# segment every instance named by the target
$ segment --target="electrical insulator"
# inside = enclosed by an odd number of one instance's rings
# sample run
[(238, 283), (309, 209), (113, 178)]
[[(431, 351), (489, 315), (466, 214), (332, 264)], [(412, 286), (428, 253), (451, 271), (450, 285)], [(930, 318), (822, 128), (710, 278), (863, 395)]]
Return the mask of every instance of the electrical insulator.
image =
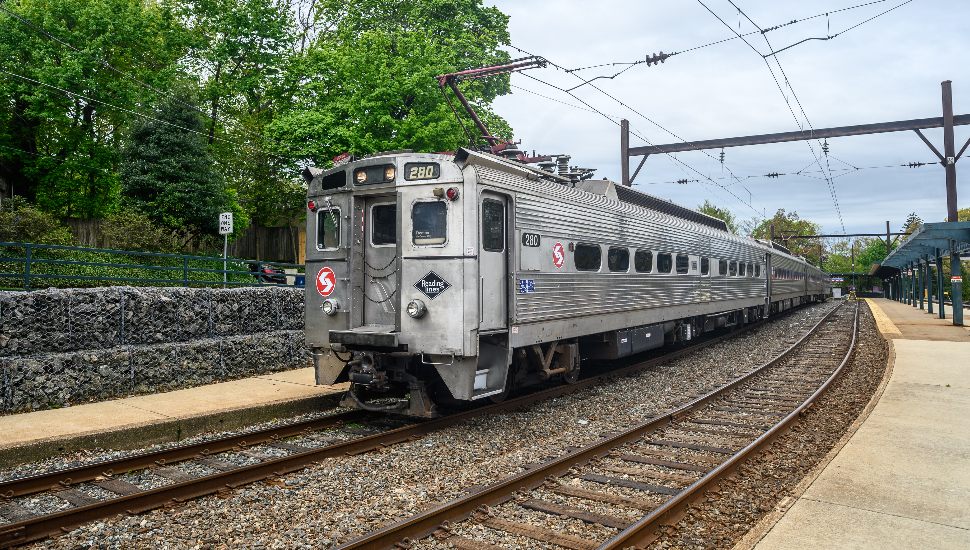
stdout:
[(685, 179), (680, 179), (675, 183), (681, 184), (683, 185), (688, 183), (689, 181), (688, 179), (684, 178)]
[(772, 178), (776, 178), (780, 177), (780, 174), (776, 172), (772, 172), (765, 175), (765, 177)]
[(725, 161), (725, 153), (723, 149), (723, 147), (721, 151), (720, 150), (719, 159), (720, 163), (723, 165)]
[(822, 149), (823, 153), (827, 156), (829, 153), (829, 145), (826, 140), (825, 140), (822, 145)]
[(647, 55), (644, 61), (648, 66), (656, 64), (663, 63), (672, 54), (666, 54), (662, 51), (652, 55)]

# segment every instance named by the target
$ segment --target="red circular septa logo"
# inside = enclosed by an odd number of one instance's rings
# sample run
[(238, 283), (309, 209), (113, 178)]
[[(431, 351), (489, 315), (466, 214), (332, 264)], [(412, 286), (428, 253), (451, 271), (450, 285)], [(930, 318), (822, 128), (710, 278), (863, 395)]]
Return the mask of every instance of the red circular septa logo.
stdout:
[(334, 271), (329, 267), (322, 267), (319, 271), (316, 277), (316, 289), (323, 297), (327, 297), (332, 294), (336, 286), (336, 279)]
[(564, 262), (565, 256), (565, 252), (564, 247), (561, 242), (555, 242), (553, 247), (552, 254), (553, 262), (556, 268), (562, 268)]

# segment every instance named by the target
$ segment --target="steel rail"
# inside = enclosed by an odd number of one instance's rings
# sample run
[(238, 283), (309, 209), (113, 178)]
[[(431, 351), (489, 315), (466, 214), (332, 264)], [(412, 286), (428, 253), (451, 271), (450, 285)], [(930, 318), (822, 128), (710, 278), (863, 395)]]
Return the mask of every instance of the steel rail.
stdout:
[[(136, 514), (173, 503), (177, 503), (293, 472), (323, 459), (339, 456), (359, 454), (417, 438), (480, 416), (517, 409), (544, 400), (572, 393), (687, 355), (762, 325), (767, 321), (763, 320), (739, 327), (729, 332), (645, 361), (582, 379), (574, 384), (557, 386), (497, 403), (386, 431), (245, 466), (112, 499), (72, 508), (51, 514), (33, 517), (17, 522), (0, 525), (0, 549), (40, 540), (71, 529), (90, 521), (123, 513)], [(104, 466), (115, 461), (110, 461), (72, 469), (75, 477), (64, 478), (64, 471), (37, 476), (57, 488), (66, 488), (80, 480), (80, 474), (90, 475), (96, 469), (96, 476), (111, 477), (112, 472), (105, 471)], [(195, 449), (195, 456), (204, 455), (201, 450), (212, 449), (217, 440), (185, 447)], [(151, 453), (130, 458), (143, 463)], [(254, 440), (251, 434), (242, 434), (242, 443)], [(30, 481), (33, 486), (39, 486), (41, 479)], [(351, 411), (350, 415), (367, 413), (365, 411)], [(125, 469), (116, 467), (108, 469), (116, 472)], [(148, 466), (162, 462), (157, 459)], [(25, 484), (21, 491), (30, 488)]]
[(273, 427), (206, 441), (122, 457), (26, 477), (0, 482), (0, 498), (15, 498), (90, 481), (119, 473), (149, 468), (154, 466), (190, 460), (242, 447), (247, 447), (279, 439), (295, 436), (311, 430), (317, 430), (363, 420), (375, 416), (365, 411), (354, 410), (341, 412), (330, 416)]
[(645, 545), (657, 538), (656, 530), (660, 523), (682, 510), (689, 502), (703, 495), (704, 490), (733, 471), (746, 459), (772, 441), (796, 421), (831, 385), (839, 376), (854, 354), (858, 333), (859, 317), (859, 307), (857, 301), (854, 315), (851, 341), (844, 357), (838, 366), (819, 388), (818, 388), (796, 408), (759, 437), (669, 500), (601, 545), (598, 550), (612, 550)]
[(588, 446), (572, 450), (561, 456), (527, 468), (522, 472), (508, 477), (396, 523), (377, 530), (339, 546), (338, 550), (363, 549), (386, 549), (398, 544), (428, 536), (444, 524), (464, 520), (483, 505), (494, 506), (512, 499), (516, 492), (532, 490), (545, 483), (548, 478), (561, 476), (574, 467), (581, 466), (596, 458), (604, 458), (617, 447), (635, 441), (647, 433), (671, 423), (684, 415), (763, 372), (790, 355), (800, 346), (844, 304), (840, 304), (825, 315), (807, 332), (779, 355), (748, 373), (733, 380), (727, 384), (693, 400), (671, 412), (653, 418), (641, 424), (618, 433), (608, 435)]

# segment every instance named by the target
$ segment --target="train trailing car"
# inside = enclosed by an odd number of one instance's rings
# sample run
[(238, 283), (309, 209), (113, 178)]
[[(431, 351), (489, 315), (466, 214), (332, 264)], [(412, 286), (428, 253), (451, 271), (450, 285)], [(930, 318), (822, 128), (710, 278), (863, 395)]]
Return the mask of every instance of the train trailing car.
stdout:
[(438, 404), (502, 398), (511, 388), (553, 378), (576, 381), (585, 360), (620, 358), (669, 344), (689, 341), (710, 330), (760, 319), (803, 303), (825, 300), (830, 291), (826, 274), (775, 244), (732, 235), (721, 221), (609, 181), (588, 179), (589, 174), (560, 162), (537, 167), (494, 154), (463, 149), (453, 155), (398, 152), (374, 155), (327, 170), (308, 169), (306, 337), (314, 359), (317, 383), (352, 382), (344, 404), (370, 409), (394, 410), (417, 416), (435, 416)]

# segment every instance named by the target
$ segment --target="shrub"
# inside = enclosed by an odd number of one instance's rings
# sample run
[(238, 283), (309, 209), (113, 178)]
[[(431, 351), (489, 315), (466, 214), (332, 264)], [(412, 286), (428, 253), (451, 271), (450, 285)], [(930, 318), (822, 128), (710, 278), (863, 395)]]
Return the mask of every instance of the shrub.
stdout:
[(74, 239), (69, 229), (60, 222), (57, 218), (29, 203), (21, 197), (15, 197), (0, 203), (0, 241), (7, 242), (28, 242), (44, 244), (67, 245), (72, 244)]
[(147, 215), (128, 210), (113, 214), (104, 220), (101, 226), (102, 236), (107, 247), (115, 249), (152, 252), (165, 252), (173, 253), (181, 251), (181, 242), (186, 238), (178, 232), (156, 225)]

